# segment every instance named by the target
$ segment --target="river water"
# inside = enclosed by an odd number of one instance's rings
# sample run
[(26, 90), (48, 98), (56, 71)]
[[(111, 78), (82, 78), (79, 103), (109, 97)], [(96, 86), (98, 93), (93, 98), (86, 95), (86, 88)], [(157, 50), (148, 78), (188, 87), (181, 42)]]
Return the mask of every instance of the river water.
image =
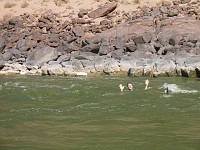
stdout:
[[(148, 78), (134, 78), (117, 76), (85, 77), (63, 77), (41, 76), (0, 76), (0, 149), (5, 150), (14, 150), (18, 149), (23, 150), (57, 149), (78, 150), (159, 150), (200, 150), (200, 79), (194, 78), (169, 77), (149, 78), (149, 89), (144, 90), (144, 81)], [(131, 81), (134, 85), (134, 90), (130, 91), (126, 88), (122, 93), (117, 86), (121, 83), (125, 85)], [(169, 89), (169, 94), (164, 94), (163, 92), (166, 85)]]

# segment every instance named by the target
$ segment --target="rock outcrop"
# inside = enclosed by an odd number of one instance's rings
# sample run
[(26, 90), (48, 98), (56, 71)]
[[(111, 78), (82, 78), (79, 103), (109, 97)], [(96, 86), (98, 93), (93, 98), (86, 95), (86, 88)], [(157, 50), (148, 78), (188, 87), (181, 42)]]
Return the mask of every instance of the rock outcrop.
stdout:
[[(133, 76), (173, 76), (175, 75), (187, 77), (199, 77), (200, 59), (200, 31), (199, 27), (200, 21), (198, 18), (200, 12), (198, 8), (198, 3), (190, 2), (177, 1), (171, 2), (163, 2), (160, 6), (151, 8), (147, 7), (142, 7), (136, 12), (125, 13), (121, 14), (121, 20), (113, 20), (113, 16), (116, 16), (118, 13), (114, 11), (117, 6), (116, 2), (108, 4), (91, 12), (87, 10), (81, 9), (76, 18), (69, 17), (66, 21), (59, 20), (59, 15), (52, 12), (48, 11), (40, 16), (27, 14), (15, 17), (0, 23), (0, 74), (29, 74), (52, 75), (78, 75), (121, 74)], [(95, 18), (102, 17), (103, 19), (99, 24), (95, 23)], [(83, 17), (87, 14), (89, 18)]]

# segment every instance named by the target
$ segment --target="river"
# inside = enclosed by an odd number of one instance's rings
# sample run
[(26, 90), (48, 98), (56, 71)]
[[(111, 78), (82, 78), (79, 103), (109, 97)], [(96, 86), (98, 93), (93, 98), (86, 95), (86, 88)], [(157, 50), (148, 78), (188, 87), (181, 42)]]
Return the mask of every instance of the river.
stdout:
[[(127, 76), (111, 76), (89, 77), (64, 77), (42, 76), (0, 76), (0, 149), (5, 150), (14, 150), (18, 149), (23, 150), (57, 149), (78, 150), (153, 150), (200, 150), (200, 79), (196, 78), (168, 77), (149, 78), (149, 89), (144, 90), (144, 82), (147, 78), (143, 77), (135, 78), (131, 78)], [(133, 82), (134, 87), (133, 91), (129, 91), (126, 87), (122, 93), (119, 89), (119, 83), (125, 85), (129, 82)], [(169, 87), (169, 94), (164, 94), (164, 87)]]

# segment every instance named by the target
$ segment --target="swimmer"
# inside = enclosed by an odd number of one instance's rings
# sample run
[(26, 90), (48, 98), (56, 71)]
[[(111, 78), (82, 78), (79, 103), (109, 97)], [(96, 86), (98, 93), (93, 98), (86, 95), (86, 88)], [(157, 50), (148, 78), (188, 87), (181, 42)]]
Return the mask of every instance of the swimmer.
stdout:
[(145, 90), (149, 89), (148, 88), (149, 82), (148, 78), (146, 81), (145, 79)]
[(123, 91), (125, 87), (121, 84), (119, 84), (119, 87), (121, 91)]
[(132, 91), (133, 90), (133, 86), (132, 83), (129, 83), (127, 84), (128, 90)]
[(169, 92), (168, 86), (166, 89), (165, 87), (164, 93), (166, 94), (170, 93)]

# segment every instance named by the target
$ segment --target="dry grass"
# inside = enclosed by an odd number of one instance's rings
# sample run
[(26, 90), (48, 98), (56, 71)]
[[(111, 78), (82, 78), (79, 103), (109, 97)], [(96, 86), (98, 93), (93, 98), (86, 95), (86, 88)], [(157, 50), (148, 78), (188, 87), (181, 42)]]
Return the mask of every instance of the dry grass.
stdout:
[(9, 2), (7, 2), (4, 4), (4, 8), (11, 8), (17, 5), (17, 4)]
[(29, 3), (26, 1), (25, 1), (21, 3), (21, 8), (25, 8), (29, 6)]

